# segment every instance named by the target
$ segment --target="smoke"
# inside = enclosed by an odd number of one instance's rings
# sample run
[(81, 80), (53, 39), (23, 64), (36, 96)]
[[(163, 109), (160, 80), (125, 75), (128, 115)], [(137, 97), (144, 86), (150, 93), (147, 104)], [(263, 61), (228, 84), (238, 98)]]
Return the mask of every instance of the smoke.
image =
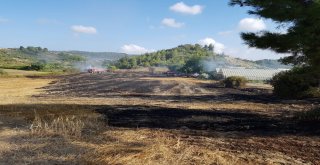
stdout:
[(216, 68), (233, 67), (233, 65), (228, 62), (223, 56), (213, 56), (215, 57), (211, 57), (201, 61), (202, 65), (204, 66), (204, 70), (207, 72), (211, 72), (216, 70)]
[(81, 71), (85, 71), (91, 68), (104, 69), (106, 68), (106, 64), (107, 62), (111, 62), (111, 60), (101, 58), (91, 57), (87, 56), (85, 61), (81, 62), (78, 62), (73, 64), (74, 68), (75, 68)]

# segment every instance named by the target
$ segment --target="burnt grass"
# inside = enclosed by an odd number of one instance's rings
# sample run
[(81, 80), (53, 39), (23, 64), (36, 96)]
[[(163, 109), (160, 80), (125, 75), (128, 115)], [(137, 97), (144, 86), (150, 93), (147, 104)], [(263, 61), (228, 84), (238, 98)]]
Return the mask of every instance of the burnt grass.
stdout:
[[(109, 126), (117, 127), (136, 128), (148, 128), (173, 129), (197, 131), (240, 132), (249, 135), (268, 136), (288, 134), (305, 135), (320, 135), (320, 123), (316, 122), (308, 123), (299, 121), (293, 118), (290, 111), (282, 111), (274, 115), (274, 112), (266, 113), (258, 113), (251, 111), (233, 109), (229, 110), (214, 109), (210, 110), (193, 110), (181, 108), (169, 108), (153, 106), (119, 105), (114, 106), (99, 106), (96, 111), (106, 116), (106, 121)], [(222, 88), (217, 84), (198, 84), (201, 89), (216, 91), (217, 95), (208, 93), (199, 95), (193, 94), (191, 89), (188, 94), (174, 93), (170, 95), (160, 95), (153, 90), (157, 87), (166, 91), (174, 87), (173, 83), (165, 85), (158, 80), (143, 80), (139, 79), (152, 76), (145, 73), (116, 73), (94, 74), (83, 73), (67, 76), (63, 76), (49, 86), (44, 88), (46, 92), (45, 96), (51, 95), (55, 96), (64, 95), (62, 96), (97, 98), (137, 98), (146, 99), (152, 102), (163, 101), (169, 101), (172, 103), (197, 102), (224, 103), (235, 103), (235, 108), (237, 102), (246, 102), (268, 104), (284, 104), (288, 105), (295, 104), (302, 104), (306, 105), (310, 104), (319, 105), (319, 99), (309, 100), (284, 100), (276, 97), (271, 94), (270, 90), (266, 89), (249, 88), (241, 89)], [(36, 97), (42, 97), (42, 95)]]
[(290, 117), (278, 117), (248, 112), (244, 112), (243, 110), (224, 111), (218, 110), (189, 110), (173, 108), (168, 108), (149, 106), (108, 106), (99, 108), (96, 111), (106, 116), (106, 121), (109, 126), (131, 128), (149, 128), (172, 129), (184, 130), (188, 132), (196, 131), (231, 132), (237, 132), (243, 135), (254, 136), (267, 136), (290, 135), (304, 135), (316, 136), (320, 135), (320, 124), (316, 122), (310, 123), (302, 123)]

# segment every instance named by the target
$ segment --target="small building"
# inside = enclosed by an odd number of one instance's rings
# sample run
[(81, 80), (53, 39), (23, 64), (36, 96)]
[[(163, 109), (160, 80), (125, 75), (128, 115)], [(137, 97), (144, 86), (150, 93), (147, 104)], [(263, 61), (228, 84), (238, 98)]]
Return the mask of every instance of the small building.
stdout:
[(289, 70), (287, 69), (257, 69), (239, 68), (216, 68), (215, 73), (216, 77), (222, 78), (223, 79), (232, 76), (239, 76), (244, 77), (249, 80), (253, 80), (266, 81), (272, 79), (273, 76), (283, 71)]

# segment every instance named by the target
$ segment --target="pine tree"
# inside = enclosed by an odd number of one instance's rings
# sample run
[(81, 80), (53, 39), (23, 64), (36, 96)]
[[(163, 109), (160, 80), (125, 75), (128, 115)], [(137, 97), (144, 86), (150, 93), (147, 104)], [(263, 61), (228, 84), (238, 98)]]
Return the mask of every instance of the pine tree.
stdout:
[(279, 53), (288, 53), (290, 56), (283, 58), (282, 62), (286, 64), (291, 64), (301, 66), (306, 66), (319, 67), (320, 63), (320, 0), (231, 0), (229, 5), (235, 6), (233, 5), (247, 6), (252, 8), (247, 13), (260, 17), (272, 20), (280, 26), (288, 27), (287, 33), (278, 33), (266, 31), (255, 33), (242, 33), (241, 35), (246, 44), (252, 47), (263, 49), (269, 49)]

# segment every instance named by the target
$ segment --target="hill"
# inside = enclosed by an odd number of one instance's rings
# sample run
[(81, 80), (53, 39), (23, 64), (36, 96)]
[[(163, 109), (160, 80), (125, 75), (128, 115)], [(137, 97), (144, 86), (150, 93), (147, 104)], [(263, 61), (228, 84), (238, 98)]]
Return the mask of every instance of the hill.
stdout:
[(171, 70), (175, 70), (188, 73), (192, 72), (196, 72), (211, 71), (219, 67), (233, 67), (256, 68), (289, 68), (290, 66), (283, 65), (276, 60), (264, 60), (254, 61), (231, 57), (226, 55), (220, 54), (215, 54), (213, 51), (214, 48), (211, 48), (207, 46), (203, 47), (197, 44), (193, 45), (188, 44), (186, 45), (181, 45), (175, 48), (165, 50), (161, 50), (153, 53), (148, 53), (138, 56), (127, 56), (120, 59), (114, 65), (119, 68), (124, 69), (128, 69), (140, 67), (159, 66), (168, 66)]
[(54, 71), (60, 71), (84, 65), (96, 65), (100, 66), (107, 61), (108, 62), (117, 60), (127, 55), (122, 53), (106, 52), (95, 52), (73, 51), (50, 51), (46, 48), (36, 47), (25, 47), (27, 48), (21, 46), (20, 48), (12, 48), (0, 49), (0, 68), (17, 69), (31, 70)]

